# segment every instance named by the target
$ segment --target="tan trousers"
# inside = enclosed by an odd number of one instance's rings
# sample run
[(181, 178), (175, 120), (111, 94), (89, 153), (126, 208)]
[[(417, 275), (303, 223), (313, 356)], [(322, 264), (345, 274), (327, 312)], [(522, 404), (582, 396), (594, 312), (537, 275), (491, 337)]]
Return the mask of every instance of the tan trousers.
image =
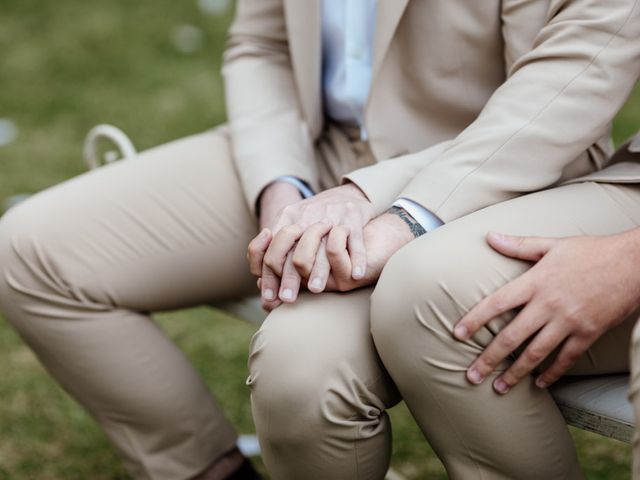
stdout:
[[(464, 368), (508, 318), (494, 324), (470, 343), (454, 342), (449, 332), (454, 321), (480, 298), (523, 271), (528, 265), (499, 256), (486, 246), (482, 237), (489, 228), (516, 234), (560, 235), (613, 233), (637, 226), (639, 219), (639, 188), (584, 184), (536, 194), (487, 209), (450, 224), (410, 244), (391, 259), (371, 300), (371, 288), (345, 294), (304, 295), (295, 305), (280, 307), (271, 315), (253, 341), (250, 368), (253, 408), (266, 463), (275, 479), (382, 479), (390, 457), (390, 426), (385, 410), (401, 398), (384, 365), (453, 478), (578, 478), (580, 473), (566, 428), (549, 396), (526, 383), (500, 398), (488, 386), (470, 387), (464, 379)], [(181, 140), (143, 153), (139, 157), (89, 173), (44, 192), (6, 214), (0, 223), (0, 307), (50, 372), (95, 416), (136, 478), (184, 479), (193, 477), (234, 445), (235, 433), (184, 356), (149, 319), (148, 312), (214, 302), (254, 292), (255, 285), (244, 264), (245, 245), (257, 230), (240, 192), (224, 129)], [(359, 143), (349, 144), (341, 133), (332, 129), (318, 148), (318, 164), (324, 187), (332, 186), (341, 173), (372, 161)], [(576, 368), (576, 372), (626, 371), (631, 320), (602, 339)]]
[[(150, 320), (149, 312), (206, 304), (257, 293), (255, 281), (248, 272), (245, 258), (247, 242), (257, 233), (257, 226), (246, 205), (234, 168), (224, 127), (144, 152), (135, 159), (120, 162), (80, 176), (37, 195), (7, 213), (0, 222), (0, 310), (20, 333), (54, 377), (94, 416), (126, 462), (127, 469), (137, 478), (177, 480), (193, 477), (234, 446), (236, 435), (196, 372), (183, 355)], [(319, 175), (325, 188), (333, 186), (341, 174), (372, 161), (358, 141), (351, 143), (341, 131), (331, 127), (317, 149)]]
[[(346, 294), (303, 295), (295, 305), (279, 307), (267, 319), (252, 341), (249, 382), (252, 389), (252, 408), (267, 467), (276, 479), (383, 479), (388, 463), (391, 439), (389, 421), (385, 411), (403, 397), (425, 435), (445, 465), (450, 478), (462, 480), (483, 479), (578, 479), (583, 477), (564, 421), (547, 391), (536, 388), (532, 380), (523, 382), (504, 397), (493, 393), (490, 378), (481, 386), (472, 386), (465, 379), (465, 369), (514, 314), (496, 320), (464, 344), (453, 339), (452, 328), (459, 318), (483, 297), (525, 271), (530, 264), (503, 257), (488, 247), (483, 237), (490, 230), (519, 235), (559, 236), (612, 234), (640, 226), (640, 187), (584, 183), (537, 193), (485, 209), (451, 223), (412, 242), (391, 258), (373, 292), (369, 289)], [(629, 367), (628, 353), (635, 316), (601, 338), (574, 367), (571, 374), (626, 372)], [(634, 373), (633, 398), (639, 409), (637, 373)], [(498, 367), (501, 372), (511, 363), (511, 359)]]

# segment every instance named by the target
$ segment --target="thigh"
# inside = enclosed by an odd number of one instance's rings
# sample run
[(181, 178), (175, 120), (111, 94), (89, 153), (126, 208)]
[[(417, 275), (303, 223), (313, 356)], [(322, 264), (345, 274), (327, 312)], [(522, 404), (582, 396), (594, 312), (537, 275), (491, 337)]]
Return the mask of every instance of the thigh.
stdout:
[[(392, 263), (398, 263), (403, 271), (410, 262), (417, 269), (425, 268), (421, 277), (435, 289), (450, 288), (449, 293), (455, 292), (457, 309), (451, 316), (455, 323), (467, 311), (486, 296), (523, 273), (530, 267), (530, 263), (506, 257), (492, 250), (484, 239), (489, 230), (512, 235), (562, 237), (585, 235), (611, 235), (637, 227), (640, 223), (640, 186), (626, 186), (592, 183), (582, 183), (539, 192), (487, 208), (453, 222), (413, 242), (399, 253)], [(602, 336), (578, 362), (570, 373), (579, 374), (591, 374), (619, 372), (628, 370), (628, 349), (632, 329), (637, 317), (635, 313), (618, 327)], [(517, 312), (513, 311), (496, 319), (475, 336), (479, 348), (484, 348)], [(415, 287), (421, 288), (421, 280), (416, 280)], [(397, 276), (399, 271), (391, 266), (388, 273), (394, 270)]]
[[(452, 478), (579, 478), (579, 467), (563, 420), (548, 393), (535, 387), (533, 379), (527, 379), (501, 398), (491, 388), (492, 379), (511, 364), (512, 359), (505, 360), (481, 386), (472, 386), (465, 380), (466, 369), (516, 313), (512, 311), (492, 321), (469, 341), (457, 342), (452, 335), (453, 328), (460, 318), (483, 298), (526, 271), (531, 263), (505, 257), (492, 250), (485, 241), (485, 234), (491, 230), (508, 234), (558, 237), (578, 235), (606, 235), (624, 231), (640, 225), (640, 214), (633, 212), (633, 205), (640, 207), (640, 188), (584, 183), (532, 194), (481, 210), (444, 226), (411, 243), (396, 254), (386, 266), (372, 298), (372, 333), (382, 360), (421, 427), (444, 462)], [(576, 368), (581, 373), (619, 372), (628, 369), (626, 323), (593, 346)], [(629, 201), (621, 203), (621, 194)]]
[(295, 304), (281, 306), (271, 313), (252, 341), (249, 364), (252, 410), (266, 465), (274, 478), (344, 479), (351, 478), (384, 478), (390, 455), (391, 430), (385, 410), (399, 401), (397, 390), (383, 368), (370, 336), (369, 309), (370, 288), (345, 294), (325, 293), (317, 295), (304, 292)]
[(97, 303), (144, 311), (176, 308), (199, 303), (208, 303), (253, 291), (255, 284), (245, 264), (246, 245), (258, 228), (246, 205), (232, 160), (228, 139), (223, 129), (217, 129), (169, 143), (143, 152), (133, 159), (118, 162), (84, 174), (38, 194), (10, 212), (3, 221), (4, 228), (10, 232), (13, 247), (26, 262), (38, 257), (38, 263), (52, 267), (57, 278), (77, 295)]

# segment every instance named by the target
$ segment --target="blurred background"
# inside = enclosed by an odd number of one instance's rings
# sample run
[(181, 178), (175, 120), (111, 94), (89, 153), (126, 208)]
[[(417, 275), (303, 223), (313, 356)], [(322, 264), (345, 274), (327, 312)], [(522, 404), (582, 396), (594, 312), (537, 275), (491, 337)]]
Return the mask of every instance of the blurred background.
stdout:
[[(19, 195), (33, 193), (84, 171), (81, 146), (86, 132), (97, 123), (112, 123), (128, 133), (139, 150), (207, 129), (224, 121), (223, 89), (219, 71), (226, 32), (235, 7), (231, 0), (95, 0), (88, 2), (77, 0), (0, 0), (0, 206)], [(0, 317), (0, 479), (48, 479), (128, 479), (106, 440), (90, 418), (53, 382), (7, 323)], [(245, 381), (247, 346), (255, 327), (216, 310), (202, 308), (159, 315), (158, 322), (194, 362), (241, 433), (254, 432)], [(408, 479), (446, 479), (442, 466), (423, 439), (403, 404), (391, 411), (394, 424), (393, 466)], [(629, 479), (630, 449), (627, 445), (582, 431), (572, 430), (582, 463), (589, 479)], [(640, 92), (638, 88), (615, 122), (615, 138), (618, 143), (640, 128)]]

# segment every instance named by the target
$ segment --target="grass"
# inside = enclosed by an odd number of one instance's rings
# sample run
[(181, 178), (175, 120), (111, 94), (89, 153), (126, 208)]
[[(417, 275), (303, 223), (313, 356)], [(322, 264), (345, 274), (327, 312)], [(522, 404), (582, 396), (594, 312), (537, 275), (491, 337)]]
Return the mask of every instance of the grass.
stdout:
[[(20, 129), (17, 141), (0, 149), (0, 202), (17, 193), (34, 192), (84, 171), (80, 150), (85, 133), (96, 123), (114, 123), (129, 132), (139, 150), (206, 129), (225, 120), (219, 71), (221, 47), (232, 11), (207, 16), (200, 11), (195, 0), (176, 2), (168, 0), (110, 0), (45, 2), (34, 0), (1, 0), (0, 35), (0, 118), (11, 118)], [(7, 323), (0, 319), (0, 479), (38, 479), (55, 480), (128, 478), (94, 421), (52, 381)], [(255, 327), (206, 308), (160, 315), (157, 320), (190, 357), (241, 432), (253, 432), (245, 383), (247, 346)], [(443, 469), (402, 405), (391, 411), (394, 425), (394, 466), (409, 478), (446, 478)], [(629, 478), (630, 447), (586, 432), (571, 430), (589, 479)], [(617, 142), (640, 127), (640, 91), (636, 93), (615, 122)], [(180, 52), (170, 40), (181, 25), (192, 25), (201, 30), (200, 46), (192, 53)]]

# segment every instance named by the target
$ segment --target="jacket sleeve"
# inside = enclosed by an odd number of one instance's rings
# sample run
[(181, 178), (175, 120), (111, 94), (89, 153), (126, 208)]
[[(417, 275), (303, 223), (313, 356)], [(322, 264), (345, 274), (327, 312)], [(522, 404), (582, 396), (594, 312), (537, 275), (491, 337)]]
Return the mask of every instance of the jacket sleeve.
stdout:
[(236, 8), (236, 16), (230, 30), (228, 43), (224, 54), (223, 75), (225, 82), (225, 96), (233, 157), (249, 207), (255, 213), (256, 201), (263, 188), (279, 176), (290, 175), (300, 178), (317, 191), (317, 174), (315, 168), (313, 143), (302, 115), (292, 69), (282, 0), (238, 0)]
[[(419, 203), (446, 222), (493, 204), (556, 184), (562, 177), (565, 168), (607, 133), (613, 118), (628, 97), (640, 73), (640, 0), (550, 0), (546, 20), (536, 37), (532, 48), (514, 62), (507, 74), (507, 79), (493, 94), (475, 121), (459, 134), (435, 159), (429, 150), (412, 154), (408, 164), (413, 166), (423, 154), (423, 164), (412, 179), (396, 194)], [(357, 171), (350, 178), (372, 199), (378, 210), (390, 199), (388, 190), (384, 199)], [(389, 160), (388, 169), (397, 161), (398, 170), (403, 170), (404, 157)], [(385, 161), (369, 169), (384, 169)]]

